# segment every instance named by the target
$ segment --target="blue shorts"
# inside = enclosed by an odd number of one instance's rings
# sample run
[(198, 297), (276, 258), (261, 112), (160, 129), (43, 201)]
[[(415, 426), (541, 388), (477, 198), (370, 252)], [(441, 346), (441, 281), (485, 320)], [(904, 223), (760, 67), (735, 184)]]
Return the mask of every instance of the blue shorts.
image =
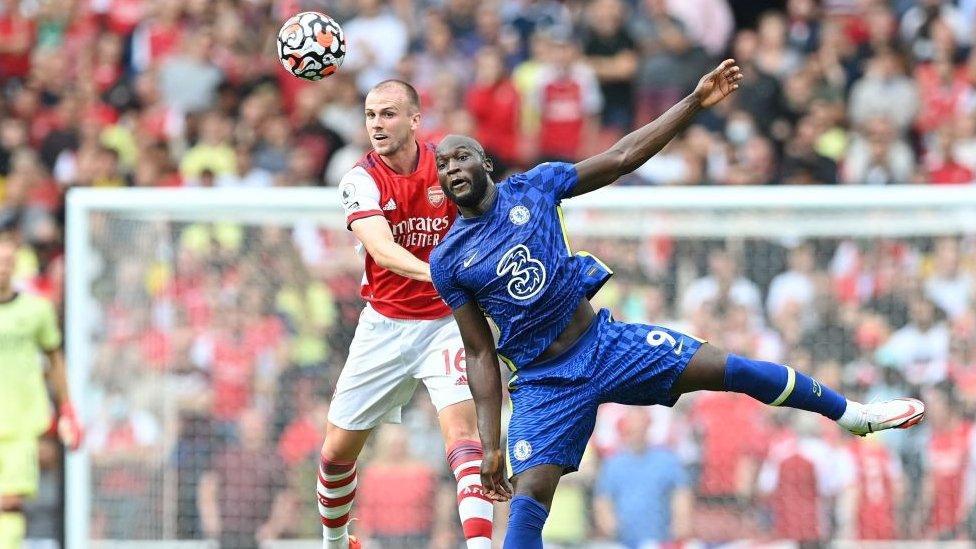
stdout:
[(608, 402), (635, 405), (673, 405), (678, 398), (670, 394), (672, 386), (704, 341), (663, 327), (614, 321), (607, 309), (602, 309), (585, 333), (568, 349), (557, 357), (519, 369), (510, 383), (513, 413), (508, 430), (508, 456), (513, 476), (534, 466), (545, 464), (562, 465), (567, 473), (577, 470), (594, 427), (598, 405)]

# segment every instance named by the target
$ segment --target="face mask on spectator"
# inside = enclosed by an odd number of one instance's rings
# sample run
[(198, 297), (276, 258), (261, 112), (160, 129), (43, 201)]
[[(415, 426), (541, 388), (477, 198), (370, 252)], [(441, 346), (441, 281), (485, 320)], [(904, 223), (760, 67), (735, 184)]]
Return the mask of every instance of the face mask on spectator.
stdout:
[(735, 145), (743, 145), (754, 133), (754, 129), (751, 123), (746, 120), (740, 119), (730, 121), (726, 126), (725, 130), (726, 138)]

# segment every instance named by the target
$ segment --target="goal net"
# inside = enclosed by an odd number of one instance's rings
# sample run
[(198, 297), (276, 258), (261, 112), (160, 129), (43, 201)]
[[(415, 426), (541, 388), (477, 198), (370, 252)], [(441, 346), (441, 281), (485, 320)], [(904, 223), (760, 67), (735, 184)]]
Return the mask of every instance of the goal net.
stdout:
[[(594, 301), (622, 320), (659, 324), (687, 331), (735, 353), (791, 365), (858, 400), (921, 395), (929, 405), (929, 427), (855, 440), (819, 418), (758, 405), (746, 397), (721, 393), (685, 395), (673, 409), (603, 406), (581, 471), (564, 479), (544, 533), (548, 542), (588, 546), (687, 539), (707, 541), (762, 540), (972, 539), (974, 524), (967, 478), (973, 435), (968, 426), (976, 405), (976, 190), (965, 188), (901, 187), (611, 188), (563, 204), (573, 250), (589, 250), (617, 273)], [(66, 532), (70, 547), (119, 547), (181, 542), (198, 547), (319, 547), (320, 523), (313, 495), (315, 471), (329, 400), (363, 305), (358, 295), (363, 266), (332, 189), (277, 189), (87, 190), (72, 190), (68, 200), (68, 283), (66, 328), (70, 382), (90, 434), (84, 450), (68, 458)], [(397, 427), (382, 427), (363, 454), (353, 530), (381, 547), (458, 547), (460, 535), (451, 474), (445, 462), (435, 412), (421, 388)]]

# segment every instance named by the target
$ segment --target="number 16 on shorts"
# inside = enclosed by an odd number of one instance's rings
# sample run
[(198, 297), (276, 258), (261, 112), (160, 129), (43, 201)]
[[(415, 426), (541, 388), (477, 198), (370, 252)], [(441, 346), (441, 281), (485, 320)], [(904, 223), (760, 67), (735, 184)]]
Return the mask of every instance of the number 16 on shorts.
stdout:
[(444, 371), (445, 375), (452, 375), (452, 368), (458, 372), (463, 373), (466, 371), (465, 355), (465, 349), (462, 347), (453, 352), (449, 349), (443, 349), (442, 354), (444, 362)]

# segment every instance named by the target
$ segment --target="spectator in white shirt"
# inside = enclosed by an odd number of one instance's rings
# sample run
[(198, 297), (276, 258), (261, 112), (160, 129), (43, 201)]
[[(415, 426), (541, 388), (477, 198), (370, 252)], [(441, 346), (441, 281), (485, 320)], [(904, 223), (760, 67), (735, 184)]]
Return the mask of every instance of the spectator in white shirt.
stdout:
[(803, 311), (802, 316), (806, 325), (815, 320), (815, 312), (812, 305), (815, 297), (816, 289), (814, 276), (815, 262), (814, 252), (810, 244), (800, 244), (790, 251), (788, 259), (788, 270), (777, 275), (771, 281), (766, 300), (767, 311), (770, 319), (775, 319), (788, 308), (794, 310), (798, 307)]
[(971, 275), (961, 270), (960, 265), (959, 243), (955, 238), (947, 237), (936, 240), (933, 258), (933, 271), (925, 282), (925, 294), (931, 300), (949, 317), (954, 319), (965, 313), (972, 302), (973, 294), (973, 281)]
[(938, 318), (935, 304), (922, 297), (916, 297), (910, 305), (909, 313), (910, 319), (909, 323), (894, 333), (886, 344), (878, 350), (878, 361), (893, 364), (902, 370), (908, 382), (917, 385), (932, 385), (945, 379), (947, 374), (947, 361), (949, 349), (949, 330), (944, 321)]
[(762, 308), (760, 291), (754, 283), (739, 274), (735, 260), (727, 250), (718, 249), (711, 252), (708, 259), (709, 274), (694, 281), (688, 286), (681, 300), (681, 312), (684, 317), (689, 317), (706, 302), (712, 302), (722, 310), (727, 305), (742, 305), (749, 309), (754, 322), (761, 324), (761, 314)]
[(392, 11), (383, 8), (383, 0), (358, 0), (359, 15), (343, 25), (347, 46), (347, 51), (342, 70), (358, 71), (357, 84), (360, 92), (364, 94), (376, 84), (394, 76), (394, 68), (406, 53), (408, 45), (408, 33), (404, 24)]

